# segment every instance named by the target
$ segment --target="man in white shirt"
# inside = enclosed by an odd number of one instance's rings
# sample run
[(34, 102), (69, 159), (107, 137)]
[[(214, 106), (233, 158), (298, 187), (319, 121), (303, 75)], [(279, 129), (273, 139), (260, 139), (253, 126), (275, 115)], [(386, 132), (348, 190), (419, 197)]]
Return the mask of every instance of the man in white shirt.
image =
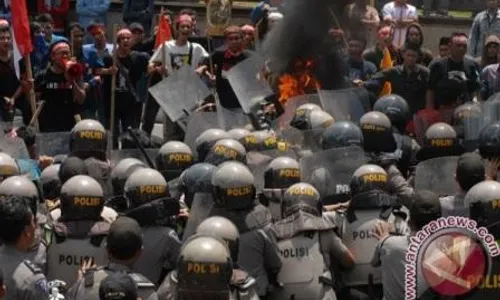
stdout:
[[(200, 44), (189, 42), (188, 37), (192, 34), (193, 20), (189, 15), (183, 14), (178, 17), (176, 21), (176, 29), (179, 34), (177, 40), (168, 41), (156, 50), (149, 62), (149, 72), (162, 74), (166, 76), (175, 72), (183, 67), (187, 67), (194, 72), (201, 74), (206, 72), (206, 67), (200, 67), (210, 55), (206, 51)], [(182, 140), (182, 131), (179, 127), (166, 117), (166, 121), (164, 125), (164, 141), (175, 140)]]
[(416, 7), (409, 4), (407, 4), (407, 0), (395, 0), (384, 5), (382, 12), (384, 22), (391, 24), (395, 27), (393, 44), (396, 49), (401, 48), (405, 44), (405, 40), (408, 26), (413, 23), (418, 21), (418, 16), (417, 12)]

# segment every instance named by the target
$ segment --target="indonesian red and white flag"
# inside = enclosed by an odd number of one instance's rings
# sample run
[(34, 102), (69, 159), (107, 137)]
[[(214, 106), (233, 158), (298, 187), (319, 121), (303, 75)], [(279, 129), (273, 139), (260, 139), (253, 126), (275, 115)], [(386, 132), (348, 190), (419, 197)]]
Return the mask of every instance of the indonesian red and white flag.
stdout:
[(28, 17), (28, 12), (26, 2), (26, 0), (15, 0), (11, 2), (12, 29), (13, 35), (13, 50), (16, 72), (18, 79), (20, 76), (19, 61), (23, 58), (27, 57), (32, 52), (33, 48), (32, 41), (31, 43), (30, 25)]

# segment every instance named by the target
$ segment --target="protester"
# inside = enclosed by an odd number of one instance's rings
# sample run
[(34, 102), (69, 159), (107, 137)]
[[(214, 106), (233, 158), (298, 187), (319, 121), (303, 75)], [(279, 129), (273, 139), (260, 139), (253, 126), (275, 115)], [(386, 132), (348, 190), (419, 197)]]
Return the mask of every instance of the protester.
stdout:
[(265, 0), (261, 2), (255, 7), (254, 7), (251, 13), (250, 18), (253, 24), (255, 25), (268, 13), (270, 8), (273, 7), (279, 7), (283, 4), (284, 0)]
[(352, 36), (348, 41), (348, 49), (349, 55), (347, 58), (347, 64), (349, 68), (349, 81), (355, 85), (359, 85), (363, 82), (371, 78), (377, 71), (377, 67), (371, 62), (364, 60), (362, 55), (365, 49), (366, 44), (366, 40), (360, 37)]
[(384, 50), (387, 49), (389, 50), (392, 61), (395, 61), (397, 56), (397, 50), (393, 47), (392, 42), (393, 38), (394, 30), (391, 26), (385, 25), (381, 25), (377, 32), (377, 44), (373, 47), (366, 50), (363, 54), (364, 59), (374, 64), (377, 67), (377, 71), (381, 69), (381, 62), (384, 56)]
[(368, 4), (367, 0), (357, 0), (351, 4), (345, 7), (344, 12), (343, 19), (345, 23), (346, 32), (347, 36), (355, 35), (361, 35), (367, 42), (367, 47), (373, 47), (377, 41), (375, 39), (376, 35), (376, 31), (380, 23), (380, 19), (377, 10), (373, 7)]
[(48, 46), (61, 40), (67, 40), (66, 38), (60, 35), (58, 35), (54, 34), (54, 21), (51, 15), (49, 14), (41, 14), (36, 17), (35, 20), (38, 23), (42, 26), (44, 34), (44, 38), (47, 45)]
[(448, 57), (450, 53), (449, 51), (451, 40), (451, 38), (446, 36), (445, 37), (441, 37), (439, 41), (439, 56), (436, 58), (443, 58)]
[(129, 25), (135, 22), (142, 24), (145, 33), (149, 34), (151, 29), (153, 17), (154, 17), (154, 1), (152, 0), (141, 1), (133, 0), (124, 0), (123, 3), (123, 21)]
[(67, 16), (69, 12), (70, 7), (69, 0), (37, 0), (38, 13), (42, 15), (46, 14), (50, 15), (53, 20), (53, 30), (59, 34), (64, 35), (65, 31), (67, 27)]
[(69, 27), (70, 36), (70, 40), (73, 51), (73, 55), (79, 63), (85, 63), (85, 60), (83, 50), (83, 42), (85, 34), (85, 30), (83, 26), (81, 24), (77, 23), (71, 23)]
[[(480, 93), (481, 99), (486, 100), (491, 96), (499, 92), (500, 92), (500, 85), (498, 81), (499, 79), (498, 75), (499, 69), (499, 63), (495, 63), (487, 66), (482, 69), (480, 77), (481, 81), (481, 91)], [(497, 55), (500, 59), (500, 51)]]
[(189, 8), (185, 8), (180, 11), (178, 15), (180, 16), (183, 15), (187, 15), (191, 18), (193, 22), (192, 31), (192, 36), (196, 36), (200, 35), (200, 32), (198, 28), (197, 27), (197, 14), (195, 10)]
[[(405, 45), (411, 45), (419, 49), (419, 57), (417, 63), (421, 64), (427, 67), (432, 62), (433, 58), (431, 51), (427, 49), (423, 48), (424, 38), (423, 32), (421, 26), (417, 23), (412, 23), (408, 28), (407, 32)], [(397, 63), (400, 64), (404, 61), (400, 49), (398, 52), (398, 57)]]
[(78, 18), (78, 22), (86, 29), (91, 23), (95, 22), (99, 22), (103, 24), (107, 24), (107, 14), (110, 6), (111, 0), (76, 0), (76, 13)]
[(487, 6), (486, 10), (477, 14), (471, 27), (469, 35), (470, 40), (469, 41), (467, 54), (474, 58), (480, 56), (483, 52), (483, 47), (485, 44), (485, 39), (489, 36), (493, 34), (500, 35), (500, 16), (499, 5), (498, 1), (494, 0), (487, 0), (486, 2)]
[(487, 66), (492, 64), (496, 64), (498, 61), (498, 55), (500, 43), (500, 39), (495, 35), (491, 35), (489, 36), (488, 36), (485, 42), (485, 47), (483, 48), (483, 52), (481, 56), (475, 59), (478, 64), (481, 71), (482, 70)]
[(243, 38), (244, 48), (248, 50), (254, 50), (255, 48), (255, 29), (252, 25), (246, 24), (241, 27), (241, 30), (243, 34)]
[(47, 67), (49, 58), (48, 53), (48, 47), (45, 41), (44, 35), (44, 30), (40, 23), (36, 22), (32, 22), (30, 24), (31, 40), (32, 38), (33, 48), (34, 48), (30, 56), (32, 64), (33, 72), (34, 74), (38, 74), (42, 70), (43, 70)]
[[(427, 17), (436, 14), (439, 16), (445, 17), (448, 16), (448, 13), (450, 2), (449, 0), (423, 0), (423, 15)], [(436, 8), (435, 10), (432, 8)]]
[(407, 3), (407, 0), (396, 0), (386, 4), (382, 11), (383, 21), (394, 26), (395, 27), (393, 40), (392, 42), (395, 47), (398, 48), (402, 47), (405, 43), (408, 27), (413, 23), (418, 21), (418, 17), (417, 12), (415, 7)]

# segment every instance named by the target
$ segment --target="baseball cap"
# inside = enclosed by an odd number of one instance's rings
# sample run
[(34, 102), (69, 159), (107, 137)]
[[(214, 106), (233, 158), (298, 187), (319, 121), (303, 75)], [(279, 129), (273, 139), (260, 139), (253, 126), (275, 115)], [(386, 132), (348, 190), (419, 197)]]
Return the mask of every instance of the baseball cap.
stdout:
[(471, 187), (485, 179), (485, 167), (481, 156), (476, 153), (466, 153), (460, 156), (457, 163), (456, 176), (458, 182), (460, 186), (464, 191), (468, 191)]
[(138, 288), (136, 284), (132, 278), (127, 274), (123, 272), (115, 272), (106, 277), (101, 283), (99, 289), (99, 300), (136, 300), (138, 296)]
[(77, 157), (67, 157), (62, 163), (59, 172), (59, 177), (61, 181), (62, 185), (63, 184), (68, 180), (74, 176), (79, 175), (88, 175), (88, 170), (84, 162), (84, 161)]
[(413, 204), (410, 210), (410, 217), (412, 222), (415, 226), (419, 230), (428, 223), (441, 217), (441, 207), (438, 195), (431, 191), (427, 190), (421, 190), (415, 193), (414, 198)]
[(142, 232), (140, 226), (136, 220), (128, 217), (120, 217), (111, 224), (107, 238), (107, 249), (113, 258), (126, 261), (132, 259), (142, 247)]

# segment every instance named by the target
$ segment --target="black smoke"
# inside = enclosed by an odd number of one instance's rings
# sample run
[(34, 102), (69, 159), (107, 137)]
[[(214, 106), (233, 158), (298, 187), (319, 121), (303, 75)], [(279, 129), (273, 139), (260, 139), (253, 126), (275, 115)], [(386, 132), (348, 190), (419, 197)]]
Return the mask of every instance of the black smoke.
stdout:
[(341, 45), (327, 32), (332, 28), (338, 28), (339, 13), (342, 9), (342, 1), (334, 0), (285, 0), (284, 18), (278, 26), (267, 35), (262, 48), (264, 56), (270, 58), (272, 71), (279, 74), (289, 72), (297, 59), (314, 60), (315, 74), (321, 85), (321, 89), (336, 89), (344, 87), (344, 75), (345, 70), (343, 57), (339, 52)]

